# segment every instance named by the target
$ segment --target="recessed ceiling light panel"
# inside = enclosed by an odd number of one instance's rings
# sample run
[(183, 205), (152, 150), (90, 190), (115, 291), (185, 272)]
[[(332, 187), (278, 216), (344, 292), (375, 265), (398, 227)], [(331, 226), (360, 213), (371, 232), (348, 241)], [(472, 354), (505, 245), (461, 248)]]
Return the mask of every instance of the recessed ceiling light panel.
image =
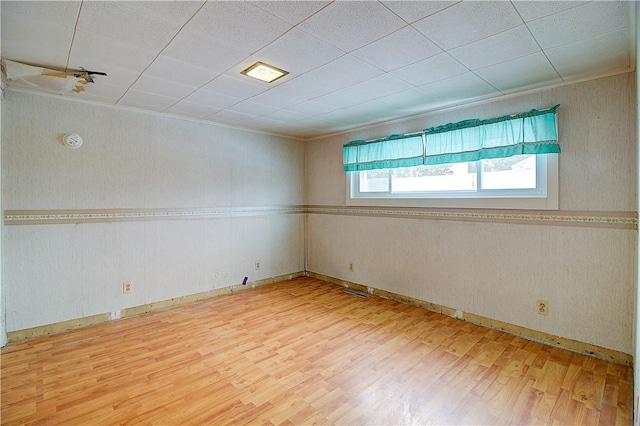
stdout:
[(273, 66), (261, 62), (257, 62), (251, 66), (240, 73), (248, 76), (265, 82), (270, 83), (288, 74), (288, 72)]

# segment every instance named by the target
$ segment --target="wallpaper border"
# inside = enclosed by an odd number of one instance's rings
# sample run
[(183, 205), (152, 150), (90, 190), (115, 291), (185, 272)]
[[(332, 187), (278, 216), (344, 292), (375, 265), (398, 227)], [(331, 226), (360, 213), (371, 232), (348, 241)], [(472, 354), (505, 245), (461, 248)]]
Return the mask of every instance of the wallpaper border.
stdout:
[(304, 206), (262, 206), (260, 207), (232, 207), (198, 208), (191, 209), (185, 208), (171, 209), (93, 209), (71, 210), (5, 210), (4, 215), (4, 221), (5, 225), (70, 224), (140, 221), (175, 220), (208, 219), (290, 214), (301, 214), (306, 212)]
[(307, 206), (306, 213), (314, 214), (401, 218), (411, 219), (501, 223), (540, 225), (590, 227), (628, 229), (636, 230), (638, 226), (637, 212), (593, 211), (554, 211), (532, 210), (506, 210), (418, 208), (336, 206)]
[(592, 211), (557, 211), (511, 210), (448, 209), (345, 206), (291, 205), (286, 206), (235, 207), (159, 209), (89, 209), (67, 210), (5, 210), (4, 215), (4, 225), (76, 224), (139, 221), (212, 219), (223, 218), (266, 216), (289, 214), (308, 214), (377, 217), (428, 220), (439, 220), (539, 225), (609, 228), (638, 230), (638, 212)]

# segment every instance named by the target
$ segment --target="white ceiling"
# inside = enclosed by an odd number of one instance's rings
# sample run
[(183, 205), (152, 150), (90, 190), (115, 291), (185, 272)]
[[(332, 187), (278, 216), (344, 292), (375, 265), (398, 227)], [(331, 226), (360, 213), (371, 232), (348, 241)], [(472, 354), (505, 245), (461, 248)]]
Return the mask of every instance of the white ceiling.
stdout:
[[(633, 70), (635, 46), (635, 2), (607, 1), (239, 1), (107, 1), (1, 1), (1, 57), (54, 69), (87, 69), (106, 72), (108, 77), (99, 77), (80, 94), (72, 93), (68, 97), (143, 109), (300, 138), (309, 138), (529, 89)], [(289, 71), (287, 76), (268, 85), (240, 74), (240, 72), (258, 60)]]

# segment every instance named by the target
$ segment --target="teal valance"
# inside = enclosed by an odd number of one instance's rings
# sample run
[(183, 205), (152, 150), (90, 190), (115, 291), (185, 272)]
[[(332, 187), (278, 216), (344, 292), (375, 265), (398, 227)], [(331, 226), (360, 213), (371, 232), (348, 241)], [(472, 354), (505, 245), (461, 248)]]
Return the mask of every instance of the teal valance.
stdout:
[(424, 157), (423, 138), (422, 133), (408, 135), (392, 135), (384, 138), (368, 141), (358, 140), (350, 142), (343, 147), (343, 158), (345, 171), (366, 170), (389, 168), (407, 167), (419, 165), (423, 164)]
[(349, 142), (343, 146), (343, 163), (345, 171), (353, 171), (465, 162), (491, 158), (499, 158), (522, 154), (536, 154), (559, 153), (561, 149), (558, 144), (556, 114), (559, 104), (551, 108), (543, 110), (534, 109), (524, 113), (483, 120), (473, 119), (429, 128), (417, 133), (402, 135), (393, 135), (383, 138), (369, 141), (359, 140)]

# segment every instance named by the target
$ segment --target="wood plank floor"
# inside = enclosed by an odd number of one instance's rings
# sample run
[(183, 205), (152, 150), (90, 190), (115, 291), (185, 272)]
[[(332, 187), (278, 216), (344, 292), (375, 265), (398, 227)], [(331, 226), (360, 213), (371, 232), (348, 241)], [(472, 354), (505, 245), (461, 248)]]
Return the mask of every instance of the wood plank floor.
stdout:
[(271, 424), (275, 425), (320, 424), (384, 425), (399, 424), (569, 424), (573, 425), (632, 424), (632, 369), (526, 340), (379, 297), (361, 298), (346, 294), (341, 287), (310, 278), (300, 279), (63, 333), (8, 345), (1, 353), (1, 420), (3, 425), (24, 424), (104, 425), (117, 424)]

